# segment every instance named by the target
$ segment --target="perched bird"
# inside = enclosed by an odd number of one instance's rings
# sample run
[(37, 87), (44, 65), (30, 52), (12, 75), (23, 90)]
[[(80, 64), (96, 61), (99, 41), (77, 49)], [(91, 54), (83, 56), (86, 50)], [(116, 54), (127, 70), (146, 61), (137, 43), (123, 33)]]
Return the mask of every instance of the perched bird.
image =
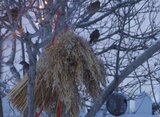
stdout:
[[(15, 8), (10, 9), (10, 13), (12, 18), (12, 20), (16, 20), (17, 19), (19, 14), (19, 10), (18, 7), (13, 7)], [(3, 20), (9, 22), (9, 18), (7, 13), (5, 13), (5, 15), (0, 18)]]
[(96, 42), (100, 36), (99, 30), (97, 29), (95, 29), (90, 35), (90, 39), (89, 43)]
[(23, 70), (24, 74), (28, 73), (29, 68), (29, 64), (27, 62), (23, 61), (22, 61), (18, 64), (21, 64), (23, 66)]
[(90, 13), (98, 11), (100, 8), (100, 1), (98, 0), (90, 4), (87, 8), (87, 9)]

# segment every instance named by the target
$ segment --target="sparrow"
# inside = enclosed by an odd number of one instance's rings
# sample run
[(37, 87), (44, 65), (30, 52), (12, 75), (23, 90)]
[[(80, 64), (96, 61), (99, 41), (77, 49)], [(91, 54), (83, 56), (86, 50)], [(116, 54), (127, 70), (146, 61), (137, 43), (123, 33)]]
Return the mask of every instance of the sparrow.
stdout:
[(100, 36), (99, 30), (97, 29), (95, 29), (90, 35), (90, 39), (89, 43), (96, 42)]
[[(12, 20), (16, 20), (17, 19), (19, 14), (19, 10), (18, 7), (13, 7), (15, 8), (10, 9), (10, 13), (12, 18)], [(9, 22), (9, 18), (7, 13), (5, 13), (5, 15), (0, 18), (3, 20)]]
[(24, 74), (28, 73), (29, 69), (29, 64), (27, 62), (23, 61), (22, 61), (18, 64), (21, 64), (23, 66), (23, 70)]
[(90, 13), (98, 11), (100, 8), (100, 1), (98, 0), (90, 4), (87, 8), (87, 9)]

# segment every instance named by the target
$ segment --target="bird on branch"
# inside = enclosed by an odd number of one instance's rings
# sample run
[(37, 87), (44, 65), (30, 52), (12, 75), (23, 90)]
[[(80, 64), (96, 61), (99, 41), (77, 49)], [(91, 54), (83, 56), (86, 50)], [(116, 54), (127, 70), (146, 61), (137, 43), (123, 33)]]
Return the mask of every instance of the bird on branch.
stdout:
[[(19, 8), (17, 7), (13, 7), (15, 8), (10, 9), (10, 13), (12, 20), (17, 20), (19, 13)], [(9, 22), (9, 18), (7, 13), (5, 13), (5, 15), (0, 18), (1, 19), (5, 21)]]
[(96, 42), (100, 36), (99, 30), (97, 29), (95, 29), (90, 35), (90, 39), (89, 43)]
[(87, 10), (91, 13), (98, 11), (100, 8), (100, 1), (98, 0), (90, 4), (87, 8)]

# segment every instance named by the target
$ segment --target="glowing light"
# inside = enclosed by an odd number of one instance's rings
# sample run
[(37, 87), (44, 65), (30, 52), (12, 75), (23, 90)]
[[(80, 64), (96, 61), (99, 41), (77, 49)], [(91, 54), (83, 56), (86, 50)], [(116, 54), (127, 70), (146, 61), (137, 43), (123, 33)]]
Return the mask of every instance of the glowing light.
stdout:
[(41, 5), (40, 4), (39, 9), (43, 9), (45, 7)]
[(44, 1), (45, 5), (47, 5), (49, 3), (46, 1)]
[(44, 20), (44, 16), (42, 14), (41, 19), (42, 20)]

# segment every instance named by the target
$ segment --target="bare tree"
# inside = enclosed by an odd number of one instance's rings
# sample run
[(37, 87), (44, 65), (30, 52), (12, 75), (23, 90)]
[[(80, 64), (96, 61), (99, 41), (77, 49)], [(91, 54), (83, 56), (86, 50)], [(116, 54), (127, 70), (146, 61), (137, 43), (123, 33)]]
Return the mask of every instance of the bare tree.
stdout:
[[(106, 69), (106, 79), (108, 82), (108, 86), (105, 90), (99, 102), (94, 102), (94, 105), (86, 116), (91, 117), (95, 116), (96, 112), (100, 110), (101, 107), (107, 99), (107, 98), (115, 89), (128, 95), (128, 97), (132, 99), (136, 97), (138, 93), (145, 91), (148, 84), (152, 90), (146, 90), (151, 93), (156, 103), (158, 103), (158, 99), (156, 101), (155, 90), (159, 82), (159, 70), (160, 66), (159, 51), (159, 35), (160, 31), (158, 18), (160, 17), (159, 7), (160, 3), (156, 0), (100, 0), (97, 6), (95, 5), (96, 1), (91, 2), (90, 0), (18, 0), (2, 0), (0, 3), (0, 8), (1, 16), (0, 18), (1, 30), (6, 31), (4, 39), (10, 39), (12, 44), (12, 49), (7, 61), (3, 60), (3, 64), (9, 66), (10, 70), (12, 74), (12, 78), (7, 78), (8, 83), (15, 84), (15, 78), (17, 83), (21, 80), (19, 71), (18, 73), (18, 68), (14, 62), (21, 59), (29, 62), (29, 78), (27, 102), (28, 106), (28, 117), (29, 117), (35, 114), (34, 103), (34, 88), (36, 73), (35, 69), (36, 67), (36, 62), (43, 51), (45, 46), (50, 43), (57, 33), (66, 28), (70, 28), (89, 41), (90, 34), (96, 29), (98, 29), (100, 34), (100, 38), (90, 45), (93, 49), (96, 55), (102, 59)], [(18, 42), (26, 44), (19, 49), (22, 50), (22, 58), (15, 55), (20, 53), (18, 50)], [(25, 54), (29, 55), (26, 58)]]
[[(2, 94), (0, 94), (0, 116), (3, 117), (3, 104), (2, 104), (2, 97), (3, 97)], [(3, 44), (3, 41), (2, 38), (0, 38), (0, 60), (2, 60), (2, 44)], [(0, 80), (2, 80), (2, 62), (0, 61)], [(1, 37), (1, 36), (0, 36)]]

